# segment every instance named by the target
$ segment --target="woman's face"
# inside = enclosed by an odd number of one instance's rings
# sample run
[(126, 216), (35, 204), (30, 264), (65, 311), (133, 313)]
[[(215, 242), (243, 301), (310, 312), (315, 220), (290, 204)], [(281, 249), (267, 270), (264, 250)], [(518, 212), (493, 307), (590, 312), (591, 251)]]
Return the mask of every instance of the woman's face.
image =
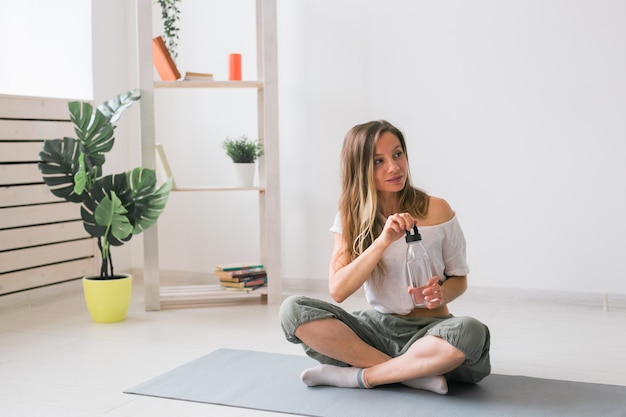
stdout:
[(394, 134), (389, 132), (384, 132), (379, 138), (375, 145), (374, 166), (374, 176), (376, 189), (380, 192), (398, 192), (403, 189), (406, 181), (408, 168), (407, 159), (400, 142), (399, 138)]

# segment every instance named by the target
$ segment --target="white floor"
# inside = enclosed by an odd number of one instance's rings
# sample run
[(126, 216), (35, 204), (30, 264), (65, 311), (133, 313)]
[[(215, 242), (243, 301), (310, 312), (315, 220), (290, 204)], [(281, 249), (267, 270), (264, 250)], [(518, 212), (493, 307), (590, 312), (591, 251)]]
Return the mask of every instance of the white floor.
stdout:
[[(79, 291), (72, 295), (43, 295), (30, 307), (18, 307), (10, 305), (18, 298), (0, 297), (0, 415), (14, 417), (84, 417), (123, 416), (127, 417), (234, 416), (285, 416), (279, 414), (122, 394), (123, 390), (221, 347), (298, 354), (302, 354), (300, 347), (284, 341), (277, 318), (278, 307), (255, 301), (236, 305), (222, 305), (200, 308), (144, 312), (141, 288), (137, 288), (126, 322), (104, 325), (91, 323)], [(490, 327), (492, 335), (492, 364), (494, 373), (527, 375), (537, 377), (626, 385), (626, 305), (624, 297), (609, 298), (608, 308), (602, 296), (563, 295), (481, 289), (472, 289), (452, 305), (454, 315), (470, 315), (480, 319)], [(345, 302), (348, 309), (360, 309), (365, 305), (360, 298)]]

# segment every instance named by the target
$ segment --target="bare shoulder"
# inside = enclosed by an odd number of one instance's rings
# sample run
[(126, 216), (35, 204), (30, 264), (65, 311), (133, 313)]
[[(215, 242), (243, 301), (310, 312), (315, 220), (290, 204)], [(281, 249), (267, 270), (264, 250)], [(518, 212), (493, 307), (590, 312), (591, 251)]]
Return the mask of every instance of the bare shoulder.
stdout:
[(434, 225), (444, 223), (448, 221), (453, 218), (454, 212), (449, 204), (445, 199), (437, 197), (431, 196), (429, 200), (429, 206), (427, 218), (429, 224)]

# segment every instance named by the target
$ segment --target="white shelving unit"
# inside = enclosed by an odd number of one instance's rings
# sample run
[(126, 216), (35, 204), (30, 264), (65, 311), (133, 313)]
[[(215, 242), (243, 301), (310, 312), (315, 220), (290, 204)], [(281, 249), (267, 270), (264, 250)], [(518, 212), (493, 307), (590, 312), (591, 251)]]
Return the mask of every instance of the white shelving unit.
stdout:
[(172, 192), (258, 192), (259, 212), (260, 260), (267, 269), (268, 277), (268, 287), (248, 293), (231, 292), (215, 285), (201, 285), (166, 287), (161, 286), (159, 278), (158, 224), (144, 232), (144, 266), (143, 273), (145, 293), (145, 307), (147, 311), (169, 307), (199, 305), (226, 298), (266, 297), (271, 305), (281, 302), (281, 271), (279, 159), (278, 126), (277, 54), (276, 21), (276, 0), (256, 0), (257, 80), (251, 81), (154, 81), (152, 55), (152, 0), (137, 0), (137, 33), (140, 85), (142, 96), (140, 103), (141, 111), (142, 165), (152, 168), (156, 167), (154, 108), (154, 88), (193, 88), (207, 89), (207, 94), (211, 94), (211, 89), (257, 89), (258, 137), (263, 139), (265, 154), (259, 161), (259, 186), (251, 188), (178, 186)]

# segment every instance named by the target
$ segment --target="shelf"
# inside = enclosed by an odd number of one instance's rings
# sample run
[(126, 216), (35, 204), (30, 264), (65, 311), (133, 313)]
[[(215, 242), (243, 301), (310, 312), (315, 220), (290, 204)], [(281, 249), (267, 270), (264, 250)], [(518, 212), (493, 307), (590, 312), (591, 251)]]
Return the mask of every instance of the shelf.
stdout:
[(239, 291), (230, 291), (219, 285), (190, 285), (188, 286), (164, 286), (160, 288), (160, 296), (161, 308), (195, 307), (212, 304), (219, 302), (232, 302), (244, 299), (256, 298), (260, 298), (265, 301), (268, 295), (268, 286), (259, 288), (249, 292)]
[(177, 186), (171, 190), (174, 192), (194, 192), (203, 191), (207, 192), (218, 191), (256, 191), (261, 193), (265, 193), (265, 188), (257, 186), (249, 187), (222, 186), (221, 186)]
[[(259, 235), (259, 261), (264, 265), (270, 278), (267, 287), (248, 293), (225, 290), (217, 285), (162, 287), (160, 283), (158, 229), (157, 224), (143, 232), (144, 263), (143, 268), (145, 310), (149, 311), (170, 308), (208, 305), (212, 302), (230, 302), (238, 300), (253, 300), (260, 297), (268, 304), (278, 304), (282, 301), (281, 280), (280, 199), (278, 97), (276, 15), (276, 0), (256, 0), (256, 76), (256, 80), (229, 81), (223, 80), (203, 80), (155, 81), (153, 60), (150, 47), (153, 37), (152, 19), (154, 2), (150, 0), (137, 0), (137, 31), (139, 63), (139, 80), (142, 93), (141, 110), (141, 134), (142, 164), (149, 168), (156, 169), (160, 160), (166, 178), (174, 179), (162, 145), (156, 142), (155, 115), (155, 102), (160, 95), (154, 90), (204, 89), (210, 97), (215, 92), (208, 89), (221, 89), (239, 96), (234, 90), (245, 89), (257, 95), (256, 116), (258, 137), (263, 139), (265, 151), (263, 162), (259, 164), (258, 185), (250, 187), (199, 185), (178, 186), (173, 182), (172, 192), (256, 192), (258, 197)], [(197, 99), (194, 95), (188, 99)], [(219, 177), (214, 181), (221, 182)]]
[(263, 89), (263, 83), (259, 81), (215, 81), (193, 80), (185, 80), (181, 81), (154, 81), (154, 88), (242, 88)]

